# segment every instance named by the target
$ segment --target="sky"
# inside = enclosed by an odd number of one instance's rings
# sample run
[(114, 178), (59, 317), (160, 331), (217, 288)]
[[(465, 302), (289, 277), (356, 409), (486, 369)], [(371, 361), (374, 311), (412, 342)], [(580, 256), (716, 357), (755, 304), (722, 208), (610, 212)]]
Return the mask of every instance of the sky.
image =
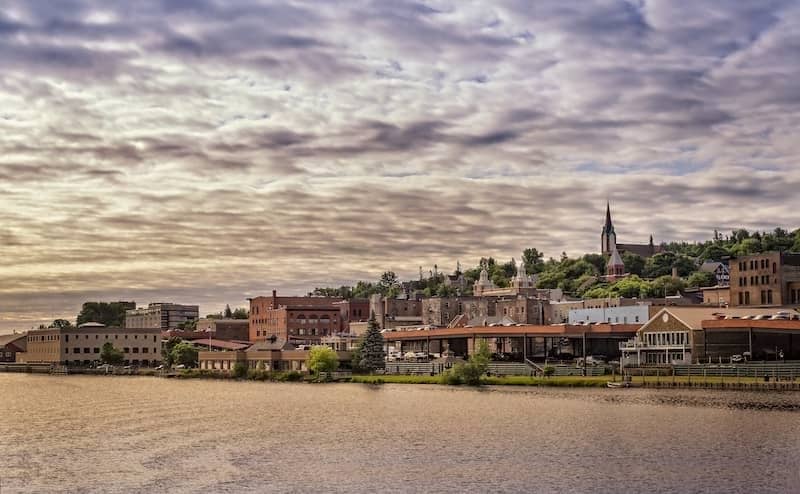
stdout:
[(800, 1), (509, 0), (505, 1), (215, 1), (3, 0), (0, 11), (0, 332), (27, 328), (60, 317), (73, 319), (86, 300), (170, 301), (201, 304), (201, 314), (248, 304), (245, 298), (267, 293), (304, 294), (313, 288), (377, 279), (386, 269), (408, 279), (436, 264), (443, 270), (475, 265), (482, 255), (507, 260), (534, 246), (549, 256), (597, 252), (607, 199), (611, 202), (618, 239), (622, 243), (707, 240), (714, 230), (796, 228), (800, 179)]

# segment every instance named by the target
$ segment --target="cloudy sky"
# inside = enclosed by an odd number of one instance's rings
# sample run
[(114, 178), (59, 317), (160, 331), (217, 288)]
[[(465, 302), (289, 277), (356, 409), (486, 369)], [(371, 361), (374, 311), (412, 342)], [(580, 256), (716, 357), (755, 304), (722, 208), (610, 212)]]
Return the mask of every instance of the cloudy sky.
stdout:
[(414, 277), (419, 267), (473, 265), (482, 254), (506, 260), (532, 245), (553, 256), (597, 251), (606, 198), (611, 200), (620, 242), (706, 239), (714, 229), (797, 227), (800, 141), (800, 1), (564, 1), (208, 1), (4, 0), (0, 8), (0, 331), (25, 328), (63, 315), (73, 319), (83, 300), (125, 300), (199, 303), (204, 314), (275, 288), (286, 294), (377, 277), (386, 269)]

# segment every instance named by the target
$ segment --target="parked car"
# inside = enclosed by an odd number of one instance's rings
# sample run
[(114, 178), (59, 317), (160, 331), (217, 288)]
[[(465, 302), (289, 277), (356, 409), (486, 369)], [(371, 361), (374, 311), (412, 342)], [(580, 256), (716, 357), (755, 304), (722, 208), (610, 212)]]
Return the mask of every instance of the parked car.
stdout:
[(738, 354), (731, 356), (731, 363), (739, 363), (744, 361), (744, 359), (742, 355)]

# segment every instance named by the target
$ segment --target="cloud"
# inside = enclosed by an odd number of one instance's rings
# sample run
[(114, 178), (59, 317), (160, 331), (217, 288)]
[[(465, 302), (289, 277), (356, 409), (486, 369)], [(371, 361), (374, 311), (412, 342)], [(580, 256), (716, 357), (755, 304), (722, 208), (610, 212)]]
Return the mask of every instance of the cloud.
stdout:
[(89, 298), (197, 301), (207, 313), (275, 288), (285, 293), (304, 293), (316, 286), (376, 278), (386, 268), (414, 278), (419, 267), (469, 265), (485, 254), (506, 260), (533, 245), (551, 256), (596, 251), (606, 198), (611, 200), (621, 242), (707, 239), (713, 230), (792, 228), (800, 152), (795, 133), (800, 121), (799, 7), (792, 1), (753, 2), (628, 0), (455, 2), (447, 0), (379, 2), (175, 1), (126, 2), (13, 0), (0, 6), (0, 225), (0, 277), (0, 331), (74, 313)]

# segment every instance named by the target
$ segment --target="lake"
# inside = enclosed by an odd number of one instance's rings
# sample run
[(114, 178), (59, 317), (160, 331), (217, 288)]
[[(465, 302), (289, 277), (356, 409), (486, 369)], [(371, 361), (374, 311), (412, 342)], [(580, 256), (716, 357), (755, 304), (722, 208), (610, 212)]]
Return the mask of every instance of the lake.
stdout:
[(164, 379), (140, 377), (0, 375), (0, 493), (33, 492), (378, 492), (800, 492), (800, 394), (688, 390), (523, 388), (499, 387), (483, 389), (414, 385), (303, 384)]

